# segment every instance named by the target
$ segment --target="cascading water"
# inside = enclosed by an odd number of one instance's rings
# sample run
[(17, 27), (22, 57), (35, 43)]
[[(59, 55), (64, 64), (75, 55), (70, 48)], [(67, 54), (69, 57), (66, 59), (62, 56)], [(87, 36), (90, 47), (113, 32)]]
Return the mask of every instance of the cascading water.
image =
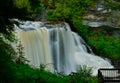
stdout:
[(107, 61), (97, 56), (92, 53), (88, 46), (86, 48), (86, 44), (82, 38), (74, 32), (71, 31), (69, 26), (67, 23), (50, 25), (51, 24), (44, 24), (40, 22), (35, 22), (25, 21), (27, 22), (22, 22), (22, 24), (18, 26), (20, 27), (15, 26), (16, 35), (21, 42), (22, 46), (23, 44), (25, 54), (25, 58), (31, 62), (27, 63), (31, 65), (31, 66), (38, 67), (41, 65), (39, 64), (44, 64), (46, 69), (47, 70), (53, 72), (55, 71), (59, 73), (67, 75), (71, 73), (72, 72), (76, 72), (79, 65), (83, 66), (84, 65), (88, 66), (86, 67), (91, 67), (93, 71), (93, 75), (97, 75), (97, 70), (100, 68), (113, 68), (113, 66)]

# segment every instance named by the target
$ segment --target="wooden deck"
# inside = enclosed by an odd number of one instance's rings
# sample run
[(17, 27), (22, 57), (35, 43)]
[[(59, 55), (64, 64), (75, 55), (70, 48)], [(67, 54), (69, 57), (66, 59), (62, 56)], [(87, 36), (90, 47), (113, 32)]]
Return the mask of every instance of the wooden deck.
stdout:
[(100, 81), (98, 82), (101, 83), (120, 83), (120, 69), (99, 69), (98, 72), (98, 77)]

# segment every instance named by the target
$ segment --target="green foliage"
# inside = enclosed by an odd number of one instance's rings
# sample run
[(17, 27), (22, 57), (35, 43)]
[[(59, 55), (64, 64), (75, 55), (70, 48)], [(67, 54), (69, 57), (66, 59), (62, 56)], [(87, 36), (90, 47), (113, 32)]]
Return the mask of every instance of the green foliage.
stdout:
[[(15, 18), (15, 17), (19, 18), (24, 17), (28, 14), (30, 9), (30, 5), (28, 1), (29, 0), (1, 0), (0, 3), (0, 12), (1, 18), (4, 18), (2, 19), (7, 18), (5, 19), (10, 18)], [(9, 16), (8, 14), (9, 12)]]
[(24, 19), (28, 19), (29, 17), (27, 16), (32, 14), (31, 13), (41, 12), (42, 6), (40, 4), (41, 0), (0, 0), (0, 33), (4, 33), (2, 34), (8, 39), (14, 41), (11, 39), (14, 39), (11, 33), (12, 33), (13, 27), (13, 23), (9, 20), (12, 18)]
[(120, 43), (119, 45), (120, 41), (119, 43), (120, 39), (118, 36), (117, 38), (114, 36), (110, 35), (106, 35), (97, 30), (95, 32), (94, 30), (90, 32), (86, 35), (89, 35), (89, 37), (87, 37), (87, 40), (90, 46), (94, 48), (97, 52), (98, 54), (106, 57), (113, 58), (120, 58), (119, 50), (120, 48)]
[(85, 66), (80, 66), (79, 71), (78, 69), (77, 73), (73, 73), (71, 76), (70, 83), (97, 83), (98, 81), (96, 78), (91, 76), (92, 72), (92, 69)]
[(16, 74), (15, 83), (19, 83), (23, 82), (24, 83), (28, 82), (31, 83), (97, 83), (97, 81), (98, 81), (96, 77), (92, 77), (91, 74), (91, 69), (88, 68), (84, 66), (85, 67), (80, 67), (80, 71), (79, 69), (78, 73), (74, 73), (68, 76), (63, 76), (55, 74), (53, 74), (42, 69), (35, 69), (31, 68), (27, 65), (23, 64), (17, 64), (16, 66), (17, 70)]
[(15, 54), (14, 50), (13, 49), (10, 44), (9, 44), (4, 41), (5, 39), (2, 37), (0, 37), (0, 49), (1, 47), (0, 52), (0, 82), (7, 83), (11, 83), (11, 81), (13, 81), (14, 76), (15, 76), (13, 72), (14, 72), (15, 67), (14, 66), (14, 62), (13, 64), (12, 58)]
[(26, 7), (22, 7), (20, 8), (15, 5), (13, 1), (14, 0), (0, 0), (0, 33), (4, 33), (6, 36), (6, 37), (10, 37), (12, 36), (8, 36), (6, 35), (12, 35), (10, 34), (13, 28), (13, 26), (10, 20), (9, 19), (13, 18), (17, 18), (15, 17), (20, 18), (21, 18), (25, 17), (28, 13), (27, 8)]
[(27, 11), (30, 11), (30, 7), (31, 9), (29, 0), (13, 0), (14, 5), (18, 8), (23, 9), (21, 8), (26, 8)]
[[(93, 3), (94, 5), (96, 0), (68, 0), (70, 1), (66, 0), (62, 0), (60, 1), (56, 1), (55, 4), (55, 9), (48, 9), (48, 20), (56, 20), (56, 19), (59, 20), (66, 20), (67, 21), (68, 20), (75, 24), (76, 20), (78, 23), (81, 22), (81, 19), (85, 13), (85, 11), (88, 7), (92, 7)], [(54, 19), (50, 19), (53, 18), (54, 18)]]
[(16, 56), (18, 56), (15, 60), (16, 63), (23, 63), (30, 62), (23, 56), (25, 56), (23, 51), (24, 49), (24, 48), (21, 43), (20, 41), (17, 47), (17, 51)]
[(43, 2), (42, 4), (41, 0), (29, 0), (30, 5), (33, 12), (34, 13), (40, 13), (41, 12), (43, 7)]

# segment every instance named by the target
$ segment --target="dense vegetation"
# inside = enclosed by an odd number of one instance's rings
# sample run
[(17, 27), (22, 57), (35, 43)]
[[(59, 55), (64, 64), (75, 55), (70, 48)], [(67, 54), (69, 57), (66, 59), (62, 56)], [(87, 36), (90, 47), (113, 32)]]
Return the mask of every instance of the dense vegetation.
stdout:
[[(118, 34), (117, 36), (117, 30), (119, 33), (119, 29), (115, 29), (108, 27), (107, 28), (104, 26), (103, 25), (104, 29), (104, 30), (97, 28), (99, 29), (95, 31), (94, 29), (92, 32), (89, 30), (90, 33), (88, 33), (89, 37), (90, 38), (87, 38), (90, 45), (94, 47), (94, 49), (95, 47), (98, 53), (99, 51), (99, 55), (100, 55), (111, 58), (112, 59), (120, 59), (119, 48), (120, 50), (120, 43), (119, 45), (120, 41), (120, 37)], [(116, 31), (115, 33), (112, 32)]]
[(92, 47), (97, 54), (102, 56), (107, 57), (111, 59), (120, 59), (119, 48), (120, 50), (120, 43), (119, 45), (120, 41), (120, 37), (119, 34), (118, 34), (120, 30), (119, 29), (115, 29), (110, 27), (104, 26), (97, 28), (89, 28), (86, 30), (87, 36), (84, 37), (88, 40), (85, 40), (89, 43), (90, 47), (91, 45)]
[(65, 0), (61, 1), (56, 1), (55, 5), (55, 9), (49, 9), (51, 8), (47, 9), (48, 16), (48, 20), (57, 20), (61, 21), (59, 20), (68, 22), (73, 25), (74, 25), (74, 27), (78, 29), (79, 31), (82, 23), (82, 18), (87, 11), (87, 9), (92, 8), (90, 7), (95, 7), (95, 2), (98, 0), (74, 0), (76, 1), (70, 0), (69, 1), (67, 0), (63, 1)]
[[(77, 72), (79, 73), (74, 73), (68, 76), (64, 76), (56, 74), (57, 75), (45, 71), (44, 68), (38, 69), (36, 69), (32, 68), (23, 62), (27, 61), (23, 57), (24, 53), (22, 51), (22, 47), (18, 45), (18, 54), (14, 50), (9, 43), (15, 41), (14, 35), (12, 34), (13, 26), (12, 22), (9, 20), (12, 18), (17, 18), (27, 20), (25, 19), (30, 19), (30, 15), (37, 13), (41, 14), (41, 12), (43, 7), (47, 10), (48, 20), (53, 21), (64, 21), (69, 22), (72, 26), (72, 28), (76, 28), (77, 32), (79, 32), (86, 40), (100, 55), (109, 57), (114, 58), (120, 58), (120, 56), (119, 51), (120, 47), (119, 43), (120, 39), (116, 38), (116, 39), (111, 36), (106, 35), (102, 34), (99, 30), (96, 31), (90, 30), (90, 28), (86, 26), (82, 25), (82, 21), (83, 15), (84, 15), (89, 11), (86, 11), (92, 8), (95, 8), (95, 4), (97, 0), (0, 0), (0, 49), (0, 82), (3, 83), (22, 83), (20, 82), (27, 83), (75, 83), (97, 83), (98, 80), (94, 77), (91, 76), (91, 71), (88, 69), (79, 67), (81, 69)], [(105, 0), (109, 3), (106, 2), (105, 4), (106, 8), (116, 9), (119, 8), (119, 4), (115, 2), (113, 3), (111, 2), (114, 0)], [(116, 6), (112, 6), (107, 3), (117, 4)], [(17, 54), (21, 57), (16, 57)]]

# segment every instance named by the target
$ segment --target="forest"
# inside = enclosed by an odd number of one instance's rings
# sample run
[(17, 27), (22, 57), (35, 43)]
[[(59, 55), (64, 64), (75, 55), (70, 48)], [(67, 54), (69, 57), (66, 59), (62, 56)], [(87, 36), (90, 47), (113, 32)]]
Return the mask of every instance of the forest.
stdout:
[[(0, 83), (22, 83), (20, 82), (27, 83), (78, 83), (98, 83), (99, 79), (95, 76), (91, 76), (91, 69), (84, 67), (80, 67), (80, 68), (77, 73), (73, 73), (67, 76), (62, 75), (58, 74), (54, 74), (44, 70), (45, 66), (41, 64), (39, 69), (38, 67), (38, 69), (30, 67), (29, 65), (24, 62), (28, 62), (27, 61), (24, 57), (24, 53), (22, 50), (24, 49), (21, 44), (17, 46), (17, 48), (18, 52), (16, 53), (10, 43), (14, 42), (18, 42), (17, 41), (14, 34), (13, 35), (14, 28), (13, 30), (14, 24), (20, 25), (19, 24), (19, 23), (12, 21), (11, 20), (11, 19), (16, 18), (20, 20), (22, 20), (41, 21), (42, 19), (46, 21), (49, 21), (54, 24), (55, 23), (66, 22), (70, 24), (72, 30), (76, 32), (84, 38), (88, 45), (92, 48), (94, 53), (102, 57), (106, 57), (113, 61), (115, 60), (119, 60), (120, 58), (120, 29), (118, 28), (114, 28), (110, 26), (102, 26), (95, 28), (97, 27), (92, 27), (83, 24), (83, 20), (85, 20), (85, 16), (92, 13), (96, 16), (99, 16), (104, 17), (99, 21), (106, 21), (114, 24), (120, 27), (120, 13), (119, 15), (120, 9), (120, 1), (118, 0), (0, 0)], [(97, 11), (96, 4), (98, 4), (99, 3), (107, 10), (111, 12), (103, 13), (95, 12)], [(45, 18), (42, 18), (43, 12), (45, 13)], [(20, 56), (16, 59), (15, 60), (17, 54), (18, 55)], [(91, 17), (89, 20), (93, 21)]]

